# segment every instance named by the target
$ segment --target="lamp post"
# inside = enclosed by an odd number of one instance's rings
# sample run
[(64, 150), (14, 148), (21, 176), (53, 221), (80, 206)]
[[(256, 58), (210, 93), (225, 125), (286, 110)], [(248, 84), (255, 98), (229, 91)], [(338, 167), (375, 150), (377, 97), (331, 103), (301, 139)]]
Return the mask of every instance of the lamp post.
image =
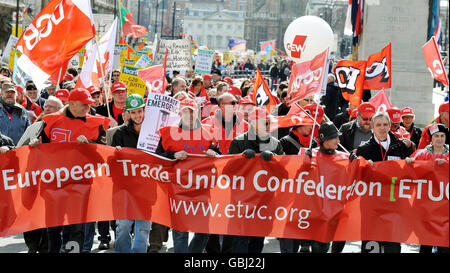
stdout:
[(174, 37), (175, 33), (175, 21), (176, 5), (178, 3), (174, 2), (173, 3), (173, 7), (172, 22), (172, 39), (174, 39), (175, 35)]

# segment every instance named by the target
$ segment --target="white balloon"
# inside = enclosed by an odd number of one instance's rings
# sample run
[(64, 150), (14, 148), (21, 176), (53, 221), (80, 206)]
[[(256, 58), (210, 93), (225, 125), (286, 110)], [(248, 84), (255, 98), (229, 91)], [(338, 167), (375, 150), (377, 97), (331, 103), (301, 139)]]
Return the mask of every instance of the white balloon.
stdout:
[(308, 61), (314, 58), (314, 57), (328, 48), (331, 50), (333, 43), (335, 42), (333, 32), (328, 23), (319, 17), (315, 16), (305, 16), (295, 19), (287, 28), (284, 37), (284, 43), (285, 49), (289, 57), (296, 62)]

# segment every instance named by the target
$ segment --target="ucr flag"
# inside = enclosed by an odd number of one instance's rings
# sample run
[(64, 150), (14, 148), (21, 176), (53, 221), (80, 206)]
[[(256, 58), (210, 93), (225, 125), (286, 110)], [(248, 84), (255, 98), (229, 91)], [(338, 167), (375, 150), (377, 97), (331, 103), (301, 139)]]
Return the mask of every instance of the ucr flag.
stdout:
[(357, 97), (358, 100), (361, 101), (363, 93), (363, 91), (367, 61), (354, 61), (340, 60), (336, 65), (334, 69), (334, 73), (336, 77), (338, 85), (342, 92), (342, 96), (348, 101), (350, 101), (352, 97)]
[(376, 53), (369, 56), (367, 63), (365, 77), (364, 85), (364, 89), (376, 90), (387, 89), (391, 88), (391, 42), (380, 52)]
[(387, 96), (384, 90), (382, 90), (375, 96), (370, 99), (370, 104), (375, 107), (377, 113), (382, 111), (386, 112), (388, 109), (392, 108), (392, 105)]
[(138, 70), (137, 73), (138, 77), (145, 82), (150, 93), (157, 93), (164, 94), (167, 86), (165, 78), (168, 49), (166, 49), (166, 53), (163, 65), (155, 65), (146, 69)]
[(64, 75), (65, 70), (60, 73), (67, 65), (71, 58), (90, 40), (95, 36), (95, 28), (90, 1), (86, 0), (53, 0), (42, 9), (22, 35), (16, 45), (18, 50), (24, 54), (19, 58), (18, 64), (25, 73), (31, 76), (37, 87), (41, 89), (45, 87), (45, 81), (49, 80), (56, 84), (60, 75)]
[(291, 75), (288, 92), (288, 97), (290, 105), (310, 95), (315, 94), (321, 92), (322, 87), (324, 80), (324, 75), (327, 71), (326, 69), (328, 53), (328, 49), (327, 49), (312, 59), (312, 60), (299, 63), (293, 65)]
[(100, 84), (99, 76), (100, 77), (99, 73), (97, 64), (98, 62), (98, 50), (97, 46), (90, 41), (86, 46), (86, 51), (85, 56), (84, 63), (75, 87), (78, 88), (87, 88), (93, 85), (99, 90)]
[(261, 47), (261, 51), (270, 52), (274, 50), (275, 50), (275, 40), (273, 40), (271, 41), (262, 42), (260, 43)]
[(439, 52), (437, 43), (433, 35), (432, 38), (424, 45), (422, 49), (423, 49), (426, 65), (432, 76), (435, 80), (439, 81), (445, 85), (445, 86), (449, 86), (448, 78)]
[(271, 93), (269, 88), (261, 73), (257, 67), (256, 78), (256, 80), (254, 84), (254, 89), (250, 92), (249, 96), (258, 108), (259, 107), (264, 107), (269, 111), (267, 112), (271, 113), (279, 102), (279, 99)]

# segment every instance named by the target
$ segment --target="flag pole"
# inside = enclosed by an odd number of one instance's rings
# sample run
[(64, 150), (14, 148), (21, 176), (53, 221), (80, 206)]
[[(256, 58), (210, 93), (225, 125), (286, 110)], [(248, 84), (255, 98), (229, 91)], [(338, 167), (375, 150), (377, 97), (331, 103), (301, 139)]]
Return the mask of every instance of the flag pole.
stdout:
[(111, 119), (112, 118), (111, 115), (109, 105), (109, 98), (113, 95), (111, 95), (109, 87), (106, 83), (102, 64), (101, 59), (100, 52), (98, 44), (98, 39), (97, 41), (98, 36), (97, 35), (94, 39), (95, 41), (95, 45), (97, 52), (97, 58), (100, 64), (101, 76), (102, 76), (103, 84), (104, 89), (105, 87), (106, 103), (108, 113), (108, 117)]
[(60, 84), (62, 69), (62, 67), (60, 67), (59, 75), (58, 76), (58, 80), (56, 86), (56, 90), (59, 90), (60, 88)]

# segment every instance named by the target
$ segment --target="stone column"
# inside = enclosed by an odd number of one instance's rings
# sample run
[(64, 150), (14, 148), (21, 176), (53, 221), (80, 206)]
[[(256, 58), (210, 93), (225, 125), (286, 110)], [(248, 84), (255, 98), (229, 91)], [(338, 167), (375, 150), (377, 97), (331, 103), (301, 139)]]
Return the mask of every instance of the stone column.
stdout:
[[(422, 47), (426, 42), (427, 34), (429, 11), (428, 1), (420, 0), (367, 0), (365, 3), (363, 33), (358, 52), (358, 60), (367, 60), (368, 56), (378, 52), (390, 42), (392, 43), (392, 87), (391, 91), (392, 97), (392, 104), (400, 108), (407, 106), (413, 107), (416, 117), (415, 123), (420, 126), (427, 124), (433, 118), (434, 106), (432, 103), (433, 90), (433, 81), (426, 67), (423, 54)], [(372, 97), (378, 92), (372, 90)], [(386, 91), (389, 96), (389, 90)]]

